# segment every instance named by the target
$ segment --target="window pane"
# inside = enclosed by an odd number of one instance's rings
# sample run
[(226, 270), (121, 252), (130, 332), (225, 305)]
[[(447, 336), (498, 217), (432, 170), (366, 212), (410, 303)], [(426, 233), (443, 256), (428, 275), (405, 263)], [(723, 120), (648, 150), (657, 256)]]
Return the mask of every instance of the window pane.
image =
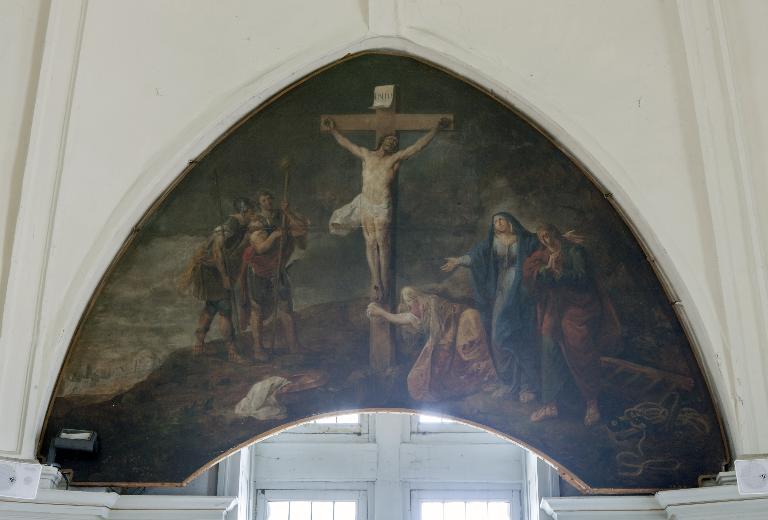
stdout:
[(467, 502), (467, 509), (466, 520), (488, 520), (488, 506), (487, 502)]
[(267, 515), (267, 520), (289, 520), (289, 502), (285, 501), (273, 502), (268, 502)]
[(326, 417), (315, 420), (313, 422), (317, 424), (335, 424), (337, 419), (335, 415), (330, 417)]
[(443, 520), (443, 502), (422, 502), (421, 507), (421, 520)]
[(488, 502), (488, 520), (510, 520), (510, 502)]
[(334, 520), (356, 520), (356, 502), (335, 502), (334, 507), (335, 508), (334, 515)]
[(476, 500), (474, 501), (425, 501), (421, 502), (421, 520), (511, 520), (510, 513), (510, 503), (505, 501), (495, 501), (489, 502)]
[(329, 501), (327, 502), (319, 502), (312, 502), (312, 520), (333, 520), (334, 507), (334, 503)]
[(420, 424), (456, 424), (456, 421), (449, 419), (441, 417), (428, 415), (424, 415), (420, 414), (418, 418)]
[(444, 520), (465, 520), (465, 502), (444, 502)]
[(290, 515), (289, 520), (311, 520), (311, 502), (307, 501), (290, 501)]

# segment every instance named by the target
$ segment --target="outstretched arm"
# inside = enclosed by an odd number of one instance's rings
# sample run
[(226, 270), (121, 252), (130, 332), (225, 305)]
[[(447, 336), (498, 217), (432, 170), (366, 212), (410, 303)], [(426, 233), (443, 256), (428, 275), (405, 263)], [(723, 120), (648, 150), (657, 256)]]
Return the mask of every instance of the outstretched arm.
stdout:
[(366, 149), (353, 143), (339, 132), (336, 128), (335, 123), (332, 119), (327, 118), (323, 121), (323, 125), (328, 129), (340, 146), (346, 149), (359, 158), (363, 159), (365, 156)]
[(426, 134), (420, 138), (411, 146), (395, 154), (396, 160), (405, 160), (412, 157), (422, 150), (432, 141), (439, 129), (447, 127), (451, 121), (446, 118), (442, 118), (434, 128), (433, 128)]
[(379, 305), (371, 302), (367, 308), (366, 313), (369, 318), (376, 316), (382, 317), (389, 322), (398, 325), (409, 325), (415, 327), (419, 327), (420, 321), (413, 313), (409, 312), (400, 313), (396, 314), (390, 313), (385, 310)]
[(471, 265), (471, 258), (468, 254), (460, 257), (449, 257), (445, 258), (445, 263), (441, 267), (442, 272), (452, 272), (456, 267), (463, 266), (467, 267), (467, 266)]

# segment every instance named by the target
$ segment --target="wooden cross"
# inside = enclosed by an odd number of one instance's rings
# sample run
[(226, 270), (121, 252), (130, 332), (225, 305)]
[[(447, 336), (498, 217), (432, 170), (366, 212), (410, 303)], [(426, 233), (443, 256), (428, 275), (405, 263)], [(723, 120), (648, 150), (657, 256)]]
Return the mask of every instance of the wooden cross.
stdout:
[[(375, 147), (379, 146), (383, 137), (396, 134), (400, 131), (428, 131), (434, 129), (443, 119), (449, 122), (442, 127), (443, 130), (453, 130), (453, 114), (401, 114), (396, 111), (395, 85), (386, 85), (374, 88), (374, 103), (370, 108), (376, 111), (372, 114), (321, 115), (320, 120), (322, 132), (328, 132), (329, 128), (322, 123), (329, 118), (333, 120), (338, 131), (343, 133), (354, 132), (375, 132)], [(391, 325), (381, 317), (372, 317), (370, 324), (370, 364), (375, 371), (383, 372), (395, 363), (395, 351)], [(392, 289), (387, 287), (389, 301), (381, 302), (389, 311), (392, 307)], [(394, 276), (389, 276), (389, 280), (394, 280)], [(392, 241), (395, 237), (393, 232)]]
[[(371, 114), (322, 115), (320, 119), (322, 132), (330, 131), (322, 123), (328, 117), (335, 122), (336, 129), (342, 133), (353, 132), (375, 132), (376, 146), (378, 146), (382, 138), (387, 135), (396, 135), (400, 131), (428, 131), (435, 127), (441, 119), (446, 119), (451, 122), (442, 130), (453, 130), (453, 114), (403, 114), (396, 111), (395, 85), (376, 87), (374, 94), (374, 105), (370, 108), (376, 111)], [(385, 90), (378, 90), (390, 87)]]

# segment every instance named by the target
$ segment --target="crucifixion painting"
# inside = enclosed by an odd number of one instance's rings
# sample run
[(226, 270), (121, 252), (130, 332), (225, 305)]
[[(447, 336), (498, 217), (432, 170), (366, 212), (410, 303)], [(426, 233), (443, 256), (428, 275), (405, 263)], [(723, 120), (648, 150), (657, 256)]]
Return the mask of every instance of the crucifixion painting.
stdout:
[[(396, 112), (396, 85), (376, 86), (372, 108), (376, 111), (375, 115), (329, 115), (321, 116), (322, 131), (330, 132), (338, 144), (360, 159), (362, 163), (362, 191), (349, 203), (335, 211), (330, 218), (329, 227), (331, 233), (342, 235), (361, 227), (365, 240), (366, 256), (371, 277), (369, 291), (371, 302), (389, 308), (392, 303), (392, 250), (394, 218), (393, 208), (398, 170), (402, 162), (416, 155), (431, 142), (439, 130), (453, 129), (453, 118), (452, 114), (401, 114)], [(394, 350), (389, 324), (379, 317), (371, 316), (371, 363), (374, 369), (388, 369), (393, 363)], [(348, 132), (375, 131), (377, 145), (374, 150), (355, 144), (342, 134), (343, 130)], [(397, 131), (428, 131), (413, 144), (399, 151)]]
[(319, 415), (373, 411), (437, 414), (481, 425), (547, 457), (571, 483), (588, 493), (646, 493), (665, 488), (696, 486), (698, 475), (716, 473), (729, 458), (718, 414), (684, 327), (632, 230), (571, 155), (514, 108), (469, 82), (413, 57), (381, 51), (352, 56), (302, 79), (244, 117), (185, 170), (138, 222), (95, 293), (72, 340), (41, 437), (40, 455), (61, 429), (75, 426), (98, 431), (101, 451), (88, 459), (64, 453), (55, 461), (74, 470), (74, 482), (105, 486), (185, 483), (234, 449)]

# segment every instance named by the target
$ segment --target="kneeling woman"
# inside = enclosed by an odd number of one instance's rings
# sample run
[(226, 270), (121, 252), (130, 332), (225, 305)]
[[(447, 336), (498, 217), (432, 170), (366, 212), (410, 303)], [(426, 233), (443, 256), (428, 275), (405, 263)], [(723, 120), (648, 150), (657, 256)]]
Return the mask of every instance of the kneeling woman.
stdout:
[(407, 378), (408, 392), (414, 400), (431, 402), (467, 396), (498, 384), (497, 376), (490, 354), (485, 331), (479, 312), (465, 305), (451, 302), (432, 294), (427, 294), (410, 287), (406, 287), (401, 291), (402, 301), (408, 311), (397, 314), (389, 313), (376, 303), (371, 303), (367, 310), (368, 317), (379, 316), (394, 324), (413, 327), (422, 331), (426, 335), (427, 340)]

